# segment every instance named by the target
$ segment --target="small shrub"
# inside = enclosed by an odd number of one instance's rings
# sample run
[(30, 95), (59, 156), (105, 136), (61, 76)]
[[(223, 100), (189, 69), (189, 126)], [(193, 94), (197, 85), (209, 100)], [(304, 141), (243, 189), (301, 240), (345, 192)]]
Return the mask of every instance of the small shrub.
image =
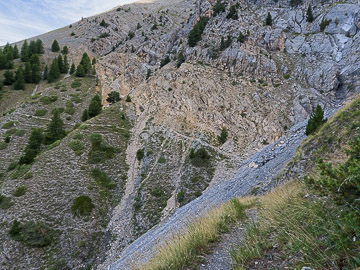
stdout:
[(126, 98), (126, 102), (131, 102), (132, 100), (130, 96), (128, 95)]
[(73, 115), (75, 112), (75, 107), (71, 100), (68, 100), (66, 103), (65, 113), (70, 114), (68, 115)]
[(136, 154), (136, 156), (139, 162), (140, 161), (144, 158), (144, 149), (139, 149)]
[(160, 69), (161, 68), (169, 63), (170, 63), (171, 60), (170, 60), (169, 56), (167, 56), (161, 61), (160, 65)]
[(26, 131), (24, 130), (16, 130), (15, 135), (19, 137), (23, 137), (25, 135)]
[(18, 164), (16, 162), (12, 162), (12, 164), (11, 162), (7, 169), (7, 171), (11, 171), (15, 169)]
[(158, 161), (158, 163), (165, 163), (166, 161), (167, 160), (163, 157), (160, 157)]
[(332, 20), (330, 19), (325, 19), (323, 18), (320, 24), (320, 31), (323, 32), (324, 32), (325, 28), (329, 25)]
[(60, 145), (61, 141), (62, 140), (58, 140), (53, 143), (49, 145), (48, 145), (47, 149), (50, 150)]
[(95, 206), (92, 202), (91, 198), (87, 196), (79, 196), (79, 197), (75, 199), (71, 208), (72, 212), (74, 216), (89, 216)]
[(106, 174), (106, 173), (98, 169), (94, 169), (91, 171), (91, 175), (97, 184), (103, 188), (109, 189), (113, 189), (116, 188), (116, 183), (111, 180)]
[(10, 208), (13, 204), (11, 201), (11, 198), (9, 197), (4, 196), (0, 194), (0, 209), (6, 210)]
[(100, 39), (109, 37), (111, 35), (108, 33), (103, 33), (97, 37), (100, 38)]
[(11, 175), (11, 179), (17, 179), (22, 177), (30, 170), (31, 166), (32, 165), (18, 165), (14, 171)]
[(197, 167), (202, 167), (207, 166), (210, 158), (210, 156), (204, 148), (201, 148), (195, 152), (194, 149), (191, 149), (190, 154), (189, 156), (192, 164), (193, 165)]
[(45, 105), (47, 105), (52, 103), (56, 101), (57, 101), (58, 97), (57, 95), (51, 95), (53, 96), (48, 97), (50, 96), (42, 96), (40, 99), (41, 102)]
[(180, 204), (181, 203), (183, 202), (185, 198), (185, 194), (184, 191), (181, 190), (181, 191), (177, 193), (177, 200)]
[(0, 150), (5, 150), (8, 146), (9, 145), (5, 142), (0, 142)]
[(45, 116), (47, 114), (47, 110), (43, 109), (40, 109), (36, 111), (34, 115), (37, 116), (42, 117), (40, 116)]
[(219, 144), (224, 144), (227, 140), (228, 136), (228, 132), (225, 126), (224, 128), (223, 126), (220, 136), (218, 136), (218, 141), (221, 143)]
[(29, 179), (33, 177), (33, 173), (32, 172), (28, 172), (24, 175), (24, 179)]
[(2, 126), (2, 129), (10, 129), (15, 126), (15, 124), (18, 122), (16, 121), (10, 121), (6, 123)]
[(324, 112), (320, 105), (317, 105), (316, 109), (315, 110), (311, 115), (307, 125), (305, 134), (308, 136), (309, 135), (314, 133), (321, 125), (327, 121), (328, 120), (324, 118)]
[(77, 155), (81, 154), (83, 149), (84, 149), (84, 145), (80, 140), (76, 139), (71, 141), (70, 141), (68, 145), (72, 150), (76, 152)]
[(24, 195), (25, 194), (27, 189), (26, 188), (25, 186), (18, 186), (14, 192), (13, 194), (15, 197), (19, 197)]
[(52, 241), (52, 237), (53, 233), (47, 226), (40, 222), (37, 223), (33, 222), (27, 222), (22, 225), (16, 219), (12, 224), (11, 228), (9, 231), (11, 238), (24, 244), (31, 247), (44, 247), (50, 245)]
[(76, 79), (76, 81), (75, 79), (71, 85), (72, 88), (76, 88), (81, 87), (82, 83), (81, 80)]
[(156, 187), (152, 189), (151, 188), (150, 194), (153, 196), (158, 198), (163, 196), (164, 192), (160, 187)]
[(288, 79), (292, 76), (290, 74), (284, 74), (284, 79)]

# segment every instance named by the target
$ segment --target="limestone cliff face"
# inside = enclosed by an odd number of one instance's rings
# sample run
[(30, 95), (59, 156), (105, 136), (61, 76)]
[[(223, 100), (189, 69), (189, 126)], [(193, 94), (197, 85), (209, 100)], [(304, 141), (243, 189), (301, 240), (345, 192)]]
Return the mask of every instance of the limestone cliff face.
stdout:
[[(92, 81), (92, 90), (101, 93), (105, 112), (103, 116), (90, 122), (88, 131), (80, 131), (85, 137), (92, 130), (104, 133), (109, 142), (117, 146), (121, 140), (122, 152), (117, 154), (115, 162), (109, 161), (103, 167), (111, 177), (120, 183), (116, 201), (106, 206), (106, 217), (99, 224), (94, 221), (93, 233), (98, 233), (99, 250), (85, 250), (75, 247), (82, 237), (65, 241), (58, 247), (57, 257), (65, 256), (65, 266), (76, 269), (91, 263), (94, 267), (111, 264), (129, 243), (173, 213), (177, 208), (196, 198), (213, 185), (234, 175), (243, 160), (282, 136), (288, 128), (307, 118), (317, 104), (328, 107), (338, 100), (360, 91), (359, 78), (360, 62), (358, 49), (360, 44), (359, 31), (360, 21), (359, 6), (356, 1), (341, 2), (333, 1), (324, 2), (312, 1), (293, 7), (286, 1), (224, 1), (225, 11), (214, 15), (215, 0), (160, 0), (140, 2), (115, 8), (106, 13), (87, 18), (40, 37), (48, 48), (56, 37), (61, 46), (70, 46), (70, 57), (77, 65), (84, 51), (96, 58), (97, 82)], [(61, 239), (65, 239), (84, 227), (90, 232), (88, 221), (72, 222), (69, 235), (64, 232), (64, 224), (58, 219), (62, 210), (71, 218), (70, 207), (62, 201), (61, 207), (49, 206), (44, 213), (51, 217), (43, 219), (59, 228)], [(86, 155), (69, 165), (65, 160), (57, 164), (59, 170), (78, 171), (76, 180), (83, 187), (91, 180), (90, 172), (85, 170)], [(189, 47), (187, 36), (202, 16), (207, 16), (208, 22), (197, 46)], [(130, 138), (118, 130), (117, 119), (121, 113), (126, 114), (132, 127)], [(198, 164), (189, 155), (191, 149), (197, 150), (203, 148), (210, 154), (206, 164)], [(67, 149), (65, 143), (36, 163), (37, 170), (55, 155), (64, 156)], [(111, 91), (118, 91), (122, 98), (121, 105), (109, 106), (105, 100)], [(4, 255), (10, 258), (8, 263), (21, 258), (15, 246)], [(22, 125), (27, 119), (16, 119), (16, 111), (0, 119), (2, 123), (15, 119)], [(11, 178), (5, 173), (6, 184), (0, 190), (5, 194), (11, 194)], [(40, 176), (42, 187), (53, 181), (51, 172)], [(228, 131), (228, 139), (223, 145), (217, 140), (223, 127)], [(306, 19), (306, 11), (309, 4), (313, 7), (314, 21), (310, 24)], [(9, 223), (24, 211), (16, 210), (2, 221)], [(38, 254), (34, 252), (29, 255), (30, 259), (19, 262), (22, 267), (28, 266)], [(273, 18), (272, 25), (267, 27), (264, 20), (269, 12)], [(63, 94), (62, 103), (67, 98), (74, 98), (75, 93)], [(52, 93), (56, 89), (49, 87), (42, 90), (44, 94)], [(32, 111), (36, 110), (36, 103), (31, 103), (26, 109)], [(185, 61), (180, 66), (176, 63), (182, 53)], [(43, 218), (40, 211), (32, 214), (33, 218)], [(5, 158), (1, 170), (5, 171), (9, 163)], [(233, 5), (237, 16), (228, 17)], [(59, 191), (44, 191), (47, 197)], [(39, 267), (49, 262), (44, 259), (39, 261)], [(83, 95), (82, 99), (88, 103), (90, 96)], [(94, 194), (83, 189), (74, 192)], [(142, 158), (137, 159), (137, 152), (144, 152)], [(47, 49), (45, 59), (53, 56)], [(103, 18), (108, 26), (99, 26)], [(29, 208), (29, 212), (37, 205), (29, 203)], [(11, 245), (9, 238), (4, 232), (4, 239)], [(76, 120), (69, 120), (68, 124), (74, 126)], [(66, 193), (74, 197), (71, 187)], [(77, 160), (74, 153), (69, 160)], [(124, 100), (131, 96), (131, 103)], [(163, 62), (168, 56), (170, 63)], [(26, 136), (20, 143), (25, 145)], [(82, 114), (78, 111), (76, 119)], [(2, 231), (9, 229), (4, 225)], [(22, 151), (20, 146), (15, 151)]]

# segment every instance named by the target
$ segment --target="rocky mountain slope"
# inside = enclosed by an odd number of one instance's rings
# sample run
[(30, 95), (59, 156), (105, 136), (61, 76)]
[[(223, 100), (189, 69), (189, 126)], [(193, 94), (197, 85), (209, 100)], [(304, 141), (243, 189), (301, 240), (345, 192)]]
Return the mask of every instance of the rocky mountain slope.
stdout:
[[(70, 48), (69, 58), (78, 65), (84, 51), (96, 59), (96, 78), (84, 78), (80, 88), (72, 88), (73, 76), (65, 78), (54, 84), (40, 83), (38, 94), (31, 97), (27, 93), (18, 103), (12, 102), (14, 108), (0, 118), (2, 135), (10, 131), (3, 126), (13, 120), (14, 129), (25, 131), (23, 137), (13, 136), (7, 149), (0, 150), (1, 194), (11, 199), (11, 207), (0, 210), (2, 249), (0, 255), (1, 269), (40, 267), (58, 269), (105, 268), (118, 260), (128, 260), (126, 247), (161, 221), (192, 208), (190, 202), (194, 200), (201, 202), (216, 190), (211, 188), (218, 183), (226, 190), (229, 184), (228, 179), (240, 179), (241, 169), (269, 164), (263, 176), (276, 175), (281, 166), (288, 160), (303, 137), (301, 127), (317, 103), (330, 111), (351, 94), (359, 92), (359, 5), (356, 1), (340, 2), (335, 1), (298, 3), (283, 1), (224, 1), (224, 12), (213, 12), (217, 1), (205, 0), (142, 1), (116, 8), (108, 12), (84, 19), (71, 25), (38, 37), (46, 44), (43, 61), (49, 63), (54, 54), (49, 49), (54, 39)], [(26, 172), (15, 180), (7, 167), (20, 156), (33, 127), (46, 127), (52, 108), (66, 107), (70, 100), (75, 107), (74, 115), (61, 114), (69, 134), (53, 149), (43, 151), (29, 170), (31, 179)], [(41, 221), (55, 231), (54, 241), (49, 247), (37, 249), (27, 247), (11, 239), (7, 233), (14, 219), (26, 221)], [(102, 140), (115, 149), (115, 155), (96, 166), (89, 161), (92, 134), (102, 134)], [(72, 200), (83, 194), (92, 198), (95, 206), (90, 219), (80, 219), (71, 213)], [(95, 91), (101, 94), (104, 107), (102, 114), (80, 125), (81, 113), (88, 105)], [(200, 41), (193, 48), (188, 45), (188, 33), (204, 15), (208, 20)], [(116, 188), (111, 190), (97, 185), (93, 172), (97, 168), (116, 184)], [(244, 161), (276, 140), (282, 151), (268, 149), (265, 155), (257, 154), (250, 164)], [(111, 91), (119, 92), (124, 101), (109, 107), (105, 99)], [(72, 140), (79, 140), (83, 145), (82, 153), (76, 153), (68, 146)], [(13, 191), (20, 185), (27, 188), (26, 194), (19, 198), (12, 196)], [(306, 21), (306, 11), (310, 3), (312, 7), (315, 19), (312, 23)], [(278, 153), (288, 153), (276, 166), (269, 162)], [(229, 136), (224, 144), (219, 143), (218, 137), (225, 126)], [(42, 104), (41, 97), (57, 95), (57, 99), (51, 104)], [(255, 175), (246, 186), (246, 192), (258, 184)], [(38, 109), (48, 110), (48, 117), (33, 116)], [(134, 243), (133, 247), (143, 239), (154, 238), (151, 231)], [(190, 155), (192, 149), (195, 154), (205, 150), (206, 158)], [(268, 12), (272, 17), (272, 25), (264, 25)], [(282, 136), (289, 136), (295, 140), (286, 144)], [(230, 196), (242, 194), (241, 188)], [(131, 102), (124, 102), (127, 96), (131, 97)], [(232, 9), (237, 15), (229, 16)], [(219, 202), (229, 198), (224, 195)], [(99, 25), (103, 19), (106, 26)]]

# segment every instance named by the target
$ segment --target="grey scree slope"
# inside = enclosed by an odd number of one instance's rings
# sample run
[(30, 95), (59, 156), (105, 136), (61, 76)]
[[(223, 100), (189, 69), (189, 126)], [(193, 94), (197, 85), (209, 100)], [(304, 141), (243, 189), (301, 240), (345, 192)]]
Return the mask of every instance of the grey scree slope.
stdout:
[[(235, 177), (231, 179), (218, 184), (201, 196), (180, 208), (167, 220), (156, 226), (140, 237), (123, 250), (118, 260), (114, 263), (106, 268), (108, 270), (119, 270), (131, 269), (136, 265), (140, 265), (152, 258), (159, 247), (172, 237), (176, 233), (181, 233), (193, 219), (204, 214), (212, 208), (221, 204), (235, 197), (239, 197), (247, 195), (252, 187), (259, 186), (266, 187), (281, 171), (285, 164), (291, 160), (301, 142), (306, 138), (305, 134), (306, 120), (295, 125), (282, 137), (277, 141), (263, 149), (241, 164), (239, 171)], [(334, 114), (339, 106), (339, 105), (327, 110), (326, 115), (328, 117)], [(253, 162), (260, 167), (257, 168), (249, 168), (249, 164)]]

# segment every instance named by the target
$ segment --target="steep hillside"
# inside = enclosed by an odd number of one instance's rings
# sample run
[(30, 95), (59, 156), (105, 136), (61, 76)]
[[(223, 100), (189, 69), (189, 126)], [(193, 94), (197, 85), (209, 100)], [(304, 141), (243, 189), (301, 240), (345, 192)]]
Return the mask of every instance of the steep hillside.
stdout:
[[(35, 38), (43, 41), (45, 49), (41, 59), (42, 68), (60, 54), (49, 50), (55, 38), (62, 47), (69, 46), (68, 61), (78, 65), (84, 52), (96, 60), (96, 75), (83, 77), (79, 88), (74, 75), (66, 74), (54, 83), (40, 82), (38, 86), (28, 84), (25, 91), (15, 91), (9, 86), (4, 87), (5, 94), (0, 98), (1, 124), (0, 134), (5, 138), (11, 136), (10, 143), (0, 142), (0, 163), (2, 206), (0, 210), (1, 238), (6, 244), (0, 254), (4, 269), (14, 268), (39, 267), (58, 269), (104, 268), (117, 261), (126, 247), (140, 236), (175, 213), (178, 208), (202, 196), (214, 186), (242, 173), (239, 169), (261, 167), (278, 154), (283, 156), (263, 171), (264, 177), (271, 179), (289, 158), (304, 136), (300, 134), (305, 120), (318, 103), (331, 113), (349, 96), (360, 91), (358, 74), (359, 66), (359, 5), (355, 2), (312, 2), (314, 21), (308, 23), (306, 12), (308, 6), (296, 1), (259, 2), (251, 1), (229, 1), (183, 0), (139, 2), (115, 8), (108, 12), (84, 19), (65, 27)], [(54, 108), (65, 108), (61, 117), (69, 134), (51, 147), (43, 146), (42, 152), (31, 165), (13, 168), (12, 162), (17, 162), (28, 142), (32, 127), (47, 128)], [(51, 233), (52, 241), (46, 247), (34, 249), (8, 235), (15, 219), (24, 224), (28, 221), (42, 222)], [(80, 118), (96, 92), (102, 95), (103, 113), (83, 123)], [(89, 216), (80, 219), (72, 210), (73, 201), (80, 196), (89, 196), (94, 207)], [(112, 91), (119, 92), (122, 100), (114, 105), (107, 104), (107, 96)], [(253, 178), (238, 195), (242, 195), (258, 184)], [(13, 192), (20, 186), (26, 186), (26, 194), (17, 198)], [(270, 147), (263, 148), (275, 141), (278, 148), (274, 156)], [(271, 23), (264, 23), (269, 12), (272, 17)], [(99, 157), (93, 154), (99, 150), (104, 152)], [(228, 135), (219, 140), (222, 130)], [(253, 155), (264, 148), (265, 154)], [(23, 64), (18, 60), (14, 60), (15, 66)], [(228, 198), (219, 198), (218, 203)]]

